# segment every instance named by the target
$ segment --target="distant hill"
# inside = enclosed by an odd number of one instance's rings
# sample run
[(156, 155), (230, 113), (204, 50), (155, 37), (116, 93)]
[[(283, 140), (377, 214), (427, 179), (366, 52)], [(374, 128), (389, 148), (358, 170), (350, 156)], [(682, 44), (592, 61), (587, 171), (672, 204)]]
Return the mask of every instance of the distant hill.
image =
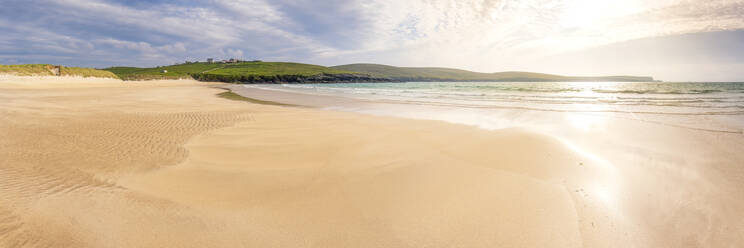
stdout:
[(264, 62), (256, 61), (254, 62), (222, 63), (190, 63), (150, 68), (124, 67), (112, 67), (103, 69), (114, 73), (124, 80), (178, 79), (183, 78), (192, 78), (204, 81), (239, 82), (246, 83), (280, 83), (284, 82), (297, 83), (347, 82), (376, 81), (390, 81), (389, 79), (371, 77), (365, 74), (316, 65), (285, 62)]
[(252, 62), (224, 63), (189, 63), (148, 68), (128, 67), (113, 67), (102, 69), (113, 73), (123, 80), (142, 80), (191, 78), (203, 81), (237, 82), (244, 83), (324, 83), (347, 82), (391, 82), (414, 81), (558, 81), (654, 81), (651, 77), (616, 76), (604, 77), (575, 77), (527, 72), (511, 72), (481, 73), (464, 70), (447, 68), (432, 68), (398, 67), (375, 64), (353, 64), (329, 67), (308, 64), (285, 62), (268, 62), (254, 61)]
[(21, 76), (72, 76), (89, 77), (112, 78), (118, 78), (114, 73), (107, 71), (89, 68), (58, 66), (47, 64), (26, 64), (22, 65), (0, 65), (0, 74), (7, 74)]
[(333, 66), (334, 69), (363, 73), (378, 77), (386, 77), (398, 81), (514, 81), (518, 82), (525, 81), (635, 81), (644, 82), (653, 81), (653, 77), (621, 76), (591, 77), (582, 77), (566, 76), (528, 72), (507, 72), (485, 73), (474, 72), (465, 70), (447, 68), (427, 67), (399, 67), (376, 64), (349, 64), (347, 65)]

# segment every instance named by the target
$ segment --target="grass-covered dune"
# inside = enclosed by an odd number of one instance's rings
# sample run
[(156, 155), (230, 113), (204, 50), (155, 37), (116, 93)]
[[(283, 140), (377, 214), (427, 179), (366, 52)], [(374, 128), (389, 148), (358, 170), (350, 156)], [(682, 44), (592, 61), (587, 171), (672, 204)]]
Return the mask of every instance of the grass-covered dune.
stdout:
[(101, 70), (90, 68), (73, 67), (59, 66), (59, 68), (53, 65), (45, 64), (26, 64), (22, 65), (0, 65), (0, 74), (6, 74), (20, 76), (72, 76), (89, 77), (112, 78), (118, 78), (115, 74), (109, 71)]
[(387, 77), (397, 81), (518, 81), (617, 81), (653, 81), (652, 77), (619, 76), (597, 77), (577, 77), (556, 75), (530, 72), (507, 72), (485, 73), (474, 72), (465, 70), (447, 68), (425, 67), (398, 67), (376, 64), (350, 64), (330, 67), (336, 69), (364, 73), (380, 77)]
[(348, 71), (316, 65), (282, 62), (242, 62), (238, 63), (192, 63), (150, 68), (122, 67), (114, 67), (103, 69), (114, 73), (124, 80), (176, 79), (181, 78), (192, 78), (203, 81), (240, 82), (245, 83), (274, 83), (287, 82), (291, 83), (330, 82), (380, 81), (390, 81), (385, 78), (375, 78), (362, 73)]

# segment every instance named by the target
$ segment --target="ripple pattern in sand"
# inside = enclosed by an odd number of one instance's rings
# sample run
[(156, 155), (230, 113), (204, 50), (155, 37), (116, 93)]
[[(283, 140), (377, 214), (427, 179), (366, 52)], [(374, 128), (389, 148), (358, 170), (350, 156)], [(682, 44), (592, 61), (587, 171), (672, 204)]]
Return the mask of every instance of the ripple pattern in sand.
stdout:
[[(59, 198), (68, 195), (114, 194), (128, 190), (115, 183), (117, 177), (128, 174), (143, 172), (178, 163), (186, 157), (188, 151), (182, 146), (193, 136), (202, 132), (231, 125), (237, 122), (250, 119), (250, 114), (238, 111), (211, 112), (141, 113), (119, 113), (115, 112), (46, 116), (21, 115), (0, 110), (5, 117), (0, 122), (0, 204), (0, 237), (0, 247), (39, 247), (76, 245), (72, 244), (45, 244), (42, 235), (50, 235), (36, 229), (36, 225), (28, 225), (26, 211), (15, 211), (21, 209), (28, 209), (47, 198)], [(140, 202), (148, 198), (134, 195), (130, 200)], [(133, 196), (129, 193), (118, 196)]]

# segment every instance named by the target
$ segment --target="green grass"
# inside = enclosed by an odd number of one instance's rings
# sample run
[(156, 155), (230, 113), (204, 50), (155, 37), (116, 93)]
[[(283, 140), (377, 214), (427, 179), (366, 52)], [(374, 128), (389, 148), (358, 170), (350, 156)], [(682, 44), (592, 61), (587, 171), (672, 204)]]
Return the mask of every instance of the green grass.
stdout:
[[(114, 73), (125, 80), (173, 79), (198, 77), (196, 79), (221, 79), (235, 77), (252, 77), (261, 78), (279, 76), (294, 76), (305, 77), (323, 74), (355, 74), (355, 72), (346, 71), (322, 66), (298, 63), (276, 62), (243, 62), (239, 63), (226, 64), (214, 63), (195, 63), (165, 66), (150, 68), (124, 67), (114, 67), (103, 69)], [(163, 70), (168, 71), (163, 74)]]
[(231, 100), (248, 102), (251, 103), (268, 105), (285, 106), (300, 106), (298, 105), (287, 104), (276, 102), (271, 101), (267, 101), (251, 98), (245, 97), (233, 92), (229, 89), (225, 88), (220, 88), (227, 90), (227, 91), (217, 94), (217, 96), (227, 99)]
[(11, 74), (21, 76), (53, 76), (52, 69), (51, 65), (41, 64), (27, 64), (23, 65), (0, 65), (0, 73), (7, 74)]
[[(7, 74), (11, 74), (21, 76), (57, 76), (53, 71), (56, 66), (47, 64), (26, 64), (22, 65), (0, 65), (0, 73)], [(61, 66), (61, 76), (73, 76), (90, 77), (113, 78), (118, 78), (114, 73), (107, 71), (89, 68), (73, 67), (69, 67)]]
[(89, 77), (110, 78), (119, 78), (114, 73), (107, 71), (89, 68), (71, 67), (61, 67), (61, 76), (76, 76)]
[(456, 69), (447, 68), (423, 67), (397, 67), (385, 65), (373, 64), (350, 64), (331, 67), (331, 68), (369, 74), (373, 76), (386, 77), (402, 81), (412, 81), (416, 80), (429, 81), (534, 81), (651, 81), (654, 79), (650, 77), (617, 76), (603, 77), (574, 77), (539, 73), (527, 72), (508, 72), (482, 73)]
[[(193, 63), (191, 64), (187, 64), (167, 66), (149, 68), (127, 67), (113, 67), (102, 69), (104, 70), (112, 72), (124, 80), (144, 80), (167, 79), (174, 79), (191, 78), (190, 73), (200, 73), (209, 70), (221, 67), (217, 64), (201, 63)], [(163, 69), (168, 72), (163, 73)]]

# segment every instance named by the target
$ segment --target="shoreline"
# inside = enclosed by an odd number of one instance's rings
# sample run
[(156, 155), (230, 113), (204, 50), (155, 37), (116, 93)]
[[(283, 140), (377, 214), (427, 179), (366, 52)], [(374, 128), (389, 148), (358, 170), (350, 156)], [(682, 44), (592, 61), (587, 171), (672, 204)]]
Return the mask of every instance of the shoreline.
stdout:
[[(744, 190), (737, 186), (743, 184), (744, 169), (739, 165), (744, 158), (737, 150), (744, 145), (744, 136), (739, 132), (716, 132), (634, 118), (629, 118), (612, 114), (600, 115), (594, 114), (515, 110), (507, 110), (496, 112), (472, 112), (436, 106), (424, 106), (355, 99), (341, 96), (267, 90), (235, 86), (242, 94), (258, 99), (297, 103), (305, 102), (324, 110), (370, 114), (384, 118), (389, 116), (423, 120), (435, 120), (477, 127), (482, 129), (498, 131), (506, 128), (519, 127), (560, 140), (574, 152), (602, 161), (616, 176), (609, 185), (598, 186), (595, 193), (614, 205), (614, 209), (634, 222), (658, 225), (660, 220), (655, 218), (664, 215), (660, 211), (671, 212), (680, 215), (696, 215), (711, 216), (737, 214), (728, 211), (726, 205), (744, 206), (744, 200), (715, 200), (715, 194), (743, 194)], [(638, 199), (639, 196), (648, 194), (650, 188), (662, 186), (677, 188), (672, 196), (666, 196), (659, 199)], [(693, 202), (705, 202), (708, 210), (703, 211), (687, 206)], [(492, 122), (472, 118), (486, 115), (500, 122)], [(734, 221), (723, 225), (744, 226), (744, 222)], [(658, 241), (657, 245), (670, 244), (672, 240)], [(698, 185), (689, 188), (680, 185)], [(459, 117), (460, 121), (446, 116)], [(697, 228), (688, 227), (691, 233)]]
[[(506, 125), (483, 125), (476, 122), (462, 122), (451, 119), (439, 117), (409, 115), (392, 113), (390, 110), (399, 108), (415, 110), (409, 112), (433, 110), (437, 111), (452, 112), (452, 110), (467, 109), (480, 112), (479, 114), (488, 115), (494, 112), (511, 112), (544, 113), (560, 119), (567, 115), (594, 115), (601, 119), (616, 119), (624, 121), (638, 121), (677, 128), (716, 133), (739, 134), (744, 134), (744, 126), (740, 129), (729, 127), (711, 128), (666, 121), (660, 116), (670, 116), (683, 120), (687, 118), (694, 118), (699, 115), (688, 113), (681, 114), (675, 113), (651, 113), (615, 110), (579, 111), (570, 111), (517, 106), (512, 107), (503, 106), (482, 107), (462, 106), (455, 104), (437, 104), (429, 102), (414, 102), (383, 99), (376, 100), (357, 98), (350, 96), (296, 91), (280, 89), (269, 89), (252, 86), (234, 85), (230, 84), (226, 87), (245, 97), (269, 101), (273, 100), (298, 105), (305, 104), (316, 108), (366, 113), (384, 116), (393, 116), (417, 119), (431, 119), (480, 127), (490, 130), (512, 126), (516, 124)], [(375, 111), (374, 109), (388, 109), (388, 111)]]
[[(26, 243), (41, 246), (101, 247), (166, 246), (355, 247), (492, 246), (553, 247), (674, 246), (678, 247), (715, 246), (742, 242), (744, 222), (737, 220), (742, 199), (717, 197), (721, 195), (742, 195), (744, 170), (735, 163), (744, 159), (735, 149), (744, 143), (739, 136), (710, 134), (635, 122), (607, 122), (587, 130), (550, 123), (550, 128), (522, 127), (488, 130), (460, 124), (321, 109), (325, 104), (356, 100), (321, 97), (301, 98), (287, 94), (248, 98), (281, 103), (288, 99), (312, 108), (267, 105), (219, 97), (234, 85), (190, 81), (174, 82), (108, 83), (101, 81), (60, 84), (39, 81), (36, 85), (0, 82), (0, 124), (0, 185), (0, 218), (12, 221), (1, 223), (0, 246)], [(355, 103), (360, 107), (377, 108), (376, 103)]]

